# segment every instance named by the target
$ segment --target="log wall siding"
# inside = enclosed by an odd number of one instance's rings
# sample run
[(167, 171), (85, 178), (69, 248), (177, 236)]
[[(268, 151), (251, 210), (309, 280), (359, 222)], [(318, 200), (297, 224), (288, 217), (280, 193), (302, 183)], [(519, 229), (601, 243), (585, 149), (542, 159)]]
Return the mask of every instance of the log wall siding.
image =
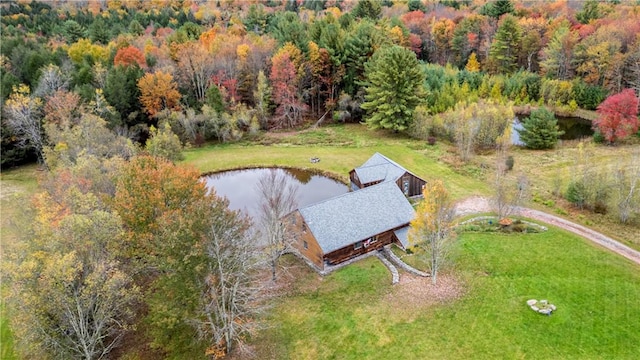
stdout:
[(406, 196), (410, 197), (414, 196), (421, 195), (424, 187), (426, 183), (425, 181), (407, 172), (397, 180), (396, 183), (404, 194), (404, 192), (404, 181), (406, 178), (409, 182), (409, 189), (408, 194), (405, 194)]
[[(290, 215), (288, 219), (295, 239), (292, 246), (303, 256), (317, 266), (322, 271), (324, 268), (323, 252), (313, 234), (309, 229), (299, 211), (296, 211)], [(305, 240), (307, 243), (307, 248), (305, 249), (304, 244)]]
[[(358, 249), (355, 249), (355, 245), (356, 241), (352, 244), (324, 255), (324, 260), (330, 264), (334, 265), (350, 259), (357, 256), (376, 250), (380, 249), (385, 246), (398, 241), (394, 233), (395, 228), (377, 235), (378, 240), (367, 247), (362, 247)], [(360, 240), (364, 242), (366, 239)]]
[[(409, 179), (409, 190), (406, 196), (411, 197), (416, 196), (422, 194), (423, 188), (426, 183), (427, 182), (415, 176), (408, 172), (405, 172), (405, 174), (395, 181), (396, 183), (404, 194), (404, 179)], [(360, 189), (374, 185), (379, 183), (382, 181), (377, 181), (369, 183), (362, 184), (355, 171), (356, 170), (350, 170), (350, 179), (352, 186), (352, 191), (354, 184), (356, 188)]]
[(351, 170), (349, 174), (350, 174), (350, 179), (352, 184), (356, 186), (359, 190), (360, 189), (363, 187), (355, 171), (356, 170)]

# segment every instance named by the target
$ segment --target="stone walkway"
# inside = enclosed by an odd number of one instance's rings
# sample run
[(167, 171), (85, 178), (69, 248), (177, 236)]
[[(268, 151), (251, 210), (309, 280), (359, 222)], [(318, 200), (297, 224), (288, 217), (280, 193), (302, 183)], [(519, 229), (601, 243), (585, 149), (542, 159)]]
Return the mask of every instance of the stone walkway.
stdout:
[(393, 263), (398, 266), (405, 271), (414, 275), (422, 277), (430, 277), (430, 274), (416, 269), (411, 266), (407, 264), (400, 258), (393, 253), (390, 248), (390, 245), (383, 247), (383, 252), (386, 257)]
[[(520, 216), (550, 224), (574, 233), (583, 237), (620, 255), (640, 265), (640, 252), (633, 249), (613, 239), (593, 230), (557, 216), (529, 208), (519, 207), (514, 212)], [(476, 213), (493, 212), (488, 198), (480, 197), (470, 197), (456, 204), (456, 216), (462, 216)]]
[(377, 251), (375, 251), (376, 255), (380, 260), (390, 271), (392, 275), (392, 284), (396, 285), (399, 281), (399, 274), (397, 269), (381, 252)]

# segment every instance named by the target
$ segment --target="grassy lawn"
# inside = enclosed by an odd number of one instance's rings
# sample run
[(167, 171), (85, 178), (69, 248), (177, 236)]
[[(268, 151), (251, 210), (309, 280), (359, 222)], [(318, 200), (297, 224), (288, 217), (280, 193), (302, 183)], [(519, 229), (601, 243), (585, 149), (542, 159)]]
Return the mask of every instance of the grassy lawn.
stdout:
[[(259, 357), (283, 359), (483, 359), (490, 358), (635, 359), (640, 354), (637, 345), (640, 341), (640, 272), (638, 267), (619, 257), (604, 251), (575, 236), (555, 228), (545, 233), (512, 235), (464, 233), (461, 237), (456, 276), (464, 286), (465, 294), (458, 299), (439, 304), (427, 303), (409, 310), (391, 299), (404, 285), (390, 286), (390, 274), (375, 257), (350, 266), (322, 279), (305, 269), (296, 272), (298, 277), (288, 296), (277, 304), (270, 319), (273, 327), (262, 333), (257, 340)], [(548, 300), (558, 306), (558, 311), (549, 317), (535, 313), (524, 304), (530, 298)]]
[[(479, 176), (470, 176), (466, 173), (454, 171), (446, 164), (438, 160), (444, 151), (439, 145), (431, 147), (420, 141), (382, 131), (373, 132), (361, 125), (351, 124), (325, 127), (293, 134), (268, 134), (259, 139), (260, 145), (255, 145), (255, 141), (209, 146), (189, 150), (185, 152), (185, 162), (193, 165), (203, 172), (213, 172), (221, 170), (257, 166), (286, 166), (302, 168), (313, 168), (330, 172), (343, 181), (348, 182), (348, 172), (355, 167), (359, 166), (376, 152), (380, 152), (426, 180), (438, 178), (447, 179), (447, 185), (449, 190), (456, 199), (474, 195), (489, 194), (489, 188)], [(321, 161), (317, 163), (310, 163), (311, 157), (318, 157)]]

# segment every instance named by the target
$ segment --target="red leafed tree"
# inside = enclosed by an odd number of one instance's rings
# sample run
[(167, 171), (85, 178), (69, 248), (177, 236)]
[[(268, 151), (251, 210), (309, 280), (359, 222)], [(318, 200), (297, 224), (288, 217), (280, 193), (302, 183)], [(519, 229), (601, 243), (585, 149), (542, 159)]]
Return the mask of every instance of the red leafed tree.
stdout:
[(604, 137), (610, 144), (629, 135), (637, 132), (639, 127), (638, 112), (639, 101), (632, 89), (626, 89), (621, 92), (613, 95), (609, 97), (599, 105), (597, 109), (598, 117), (594, 122), (594, 126)]
[(422, 40), (418, 35), (414, 34), (410, 34), (409, 37), (410, 49), (415, 53), (418, 58), (420, 58), (422, 50)]
[(278, 106), (276, 110), (275, 127), (292, 127), (298, 124), (302, 120), (302, 116), (306, 108), (305, 104), (300, 101), (297, 91), (298, 81), (295, 68), (289, 54), (282, 50), (272, 57), (272, 68), (270, 78), (273, 90), (273, 99)]
[(118, 50), (114, 58), (114, 65), (130, 66), (136, 64), (142, 69), (146, 68), (146, 62), (144, 54), (140, 50), (135, 47), (131, 46), (127, 46)]

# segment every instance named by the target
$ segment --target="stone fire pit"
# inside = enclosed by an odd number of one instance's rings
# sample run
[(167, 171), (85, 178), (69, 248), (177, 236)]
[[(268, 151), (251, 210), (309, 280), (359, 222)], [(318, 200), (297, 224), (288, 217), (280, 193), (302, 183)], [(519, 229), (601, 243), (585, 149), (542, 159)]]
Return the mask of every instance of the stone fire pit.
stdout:
[(532, 299), (527, 301), (527, 305), (534, 311), (538, 313), (550, 316), (552, 312), (556, 310), (556, 306), (552, 304), (548, 303), (548, 301), (546, 300), (538, 300)]

